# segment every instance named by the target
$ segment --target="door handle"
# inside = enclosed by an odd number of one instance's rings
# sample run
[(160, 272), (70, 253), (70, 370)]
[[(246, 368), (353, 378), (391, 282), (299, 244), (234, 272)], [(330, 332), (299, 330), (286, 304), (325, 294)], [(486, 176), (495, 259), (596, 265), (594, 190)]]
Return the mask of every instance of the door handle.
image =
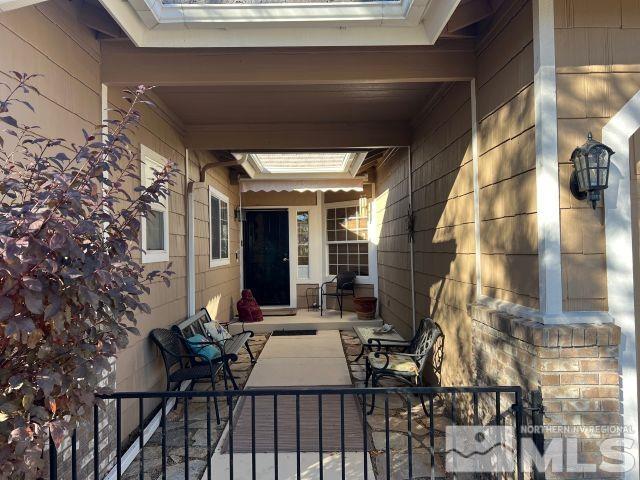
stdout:
[(281, 260), (286, 263), (287, 262), (289, 261), (288, 257), (285, 257)]

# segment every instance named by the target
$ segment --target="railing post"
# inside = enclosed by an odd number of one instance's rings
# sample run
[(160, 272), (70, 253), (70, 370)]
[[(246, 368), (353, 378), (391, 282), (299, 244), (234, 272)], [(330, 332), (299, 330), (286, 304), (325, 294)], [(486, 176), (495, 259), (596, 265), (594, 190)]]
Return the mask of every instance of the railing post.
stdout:
[[(541, 454), (544, 453), (544, 434), (542, 428), (544, 424), (544, 410), (542, 394), (541, 390), (539, 388), (538, 390), (532, 391), (530, 395), (532, 417), (533, 437), (533, 441), (536, 447)], [(545, 471), (539, 471), (534, 465), (534, 476), (535, 480), (545, 480)]]
[(49, 430), (49, 474), (50, 480), (57, 480), (58, 476), (57, 455), (57, 450), (51, 434), (51, 430)]
[(515, 391), (515, 420), (516, 434), (517, 478), (519, 480), (524, 480), (522, 446), (522, 436), (523, 414), (522, 389), (518, 387)]

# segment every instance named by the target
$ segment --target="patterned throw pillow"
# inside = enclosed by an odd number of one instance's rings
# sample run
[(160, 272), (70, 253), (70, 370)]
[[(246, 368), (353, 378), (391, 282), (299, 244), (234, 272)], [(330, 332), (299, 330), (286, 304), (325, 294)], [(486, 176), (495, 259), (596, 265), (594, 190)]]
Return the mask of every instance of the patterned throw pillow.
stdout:
[(232, 337), (226, 329), (218, 322), (214, 320), (215, 321), (208, 322), (203, 325), (208, 334), (216, 341), (222, 344), (228, 339)]

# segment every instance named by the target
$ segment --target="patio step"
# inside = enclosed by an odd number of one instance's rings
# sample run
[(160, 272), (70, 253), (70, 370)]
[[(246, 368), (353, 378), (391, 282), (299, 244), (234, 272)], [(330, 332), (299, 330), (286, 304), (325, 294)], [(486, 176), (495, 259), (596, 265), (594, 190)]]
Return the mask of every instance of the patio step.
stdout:
[[(354, 312), (345, 312), (342, 319), (338, 312), (331, 311), (325, 312), (323, 316), (320, 316), (319, 312), (314, 312), (298, 311), (296, 315), (288, 316), (265, 316), (263, 321), (244, 325), (244, 329), (251, 330), (255, 333), (270, 333), (275, 331), (306, 330), (349, 330), (355, 327), (368, 326), (374, 327), (382, 325), (382, 319), (368, 320), (359, 320)], [(231, 334), (235, 334), (242, 331), (242, 325), (238, 324), (232, 324), (229, 329)]]

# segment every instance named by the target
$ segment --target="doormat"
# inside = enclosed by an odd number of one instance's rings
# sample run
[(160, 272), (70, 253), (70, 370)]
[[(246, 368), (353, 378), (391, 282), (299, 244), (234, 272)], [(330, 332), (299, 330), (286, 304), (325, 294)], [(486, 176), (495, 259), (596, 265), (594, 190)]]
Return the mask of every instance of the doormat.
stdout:
[(322, 397), (322, 441), (319, 435), (319, 404), (317, 395), (301, 395), (299, 399), (299, 414), (296, 419), (296, 401), (294, 395), (280, 394), (278, 398), (277, 409), (277, 445), (274, 439), (274, 401), (272, 396), (255, 396), (255, 409), (254, 420), (255, 438), (252, 434), (252, 403), (250, 398), (246, 397), (241, 398), (233, 416), (233, 429), (229, 430), (222, 446), (221, 453), (226, 454), (230, 452), (230, 438), (233, 437), (233, 453), (252, 453), (252, 438), (255, 445), (255, 453), (275, 452), (276, 444), (279, 452), (296, 452), (298, 440), (301, 452), (319, 452), (321, 440), (323, 452), (341, 452), (341, 439), (344, 437), (344, 450), (351, 452), (362, 452), (364, 448), (362, 421), (363, 413), (360, 401), (355, 395), (344, 395), (343, 415), (341, 415), (340, 395), (326, 395)]
[(272, 336), (298, 336), (315, 335), (317, 334), (317, 330), (278, 330), (272, 332)]

